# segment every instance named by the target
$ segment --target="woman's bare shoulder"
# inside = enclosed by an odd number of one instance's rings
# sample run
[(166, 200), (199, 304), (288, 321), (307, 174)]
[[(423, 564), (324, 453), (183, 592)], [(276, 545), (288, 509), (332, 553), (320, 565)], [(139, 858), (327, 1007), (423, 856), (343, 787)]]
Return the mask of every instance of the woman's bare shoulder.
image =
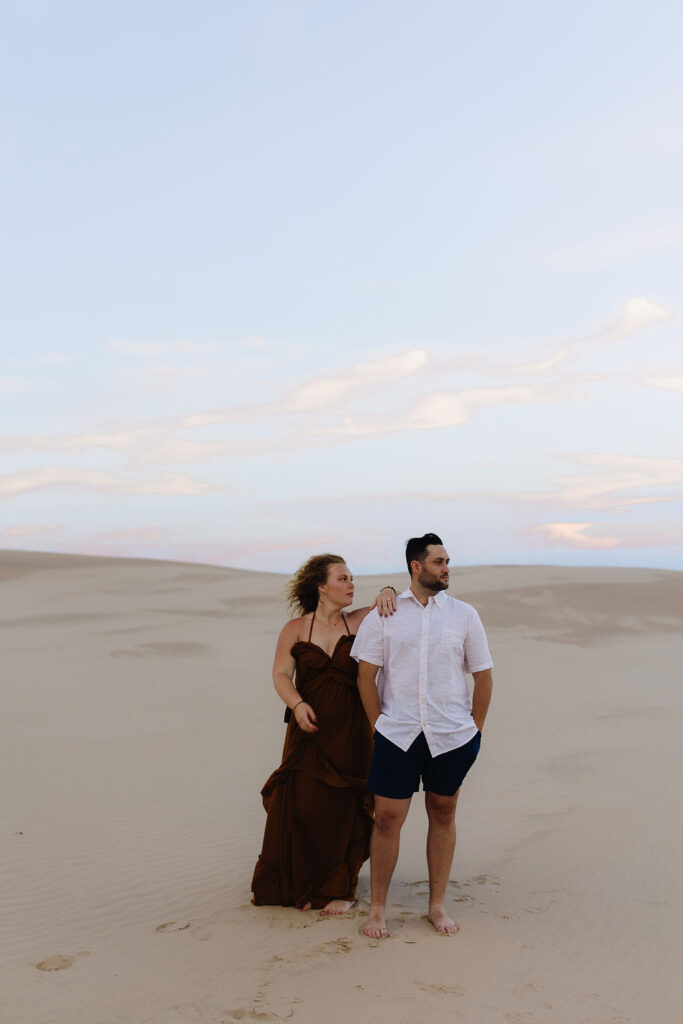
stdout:
[(280, 633), (280, 640), (284, 640), (293, 643), (302, 636), (304, 628), (309, 624), (311, 618), (310, 613), (306, 615), (289, 620), (283, 627)]
[(365, 606), (346, 613), (345, 614), (347, 621), (351, 629), (355, 632), (367, 615), (371, 610), (371, 606)]

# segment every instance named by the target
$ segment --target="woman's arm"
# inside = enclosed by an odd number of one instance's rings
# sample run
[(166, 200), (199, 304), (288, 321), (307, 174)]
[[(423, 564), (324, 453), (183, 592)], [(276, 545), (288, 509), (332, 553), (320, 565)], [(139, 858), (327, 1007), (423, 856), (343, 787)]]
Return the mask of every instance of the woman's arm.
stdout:
[(317, 732), (317, 718), (312, 708), (302, 698), (293, 681), (295, 669), (295, 661), (291, 653), (291, 648), (298, 638), (301, 620), (297, 619), (289, 622), (284, 626), (279, 636), (274, 657), (272, 676), (275, 689), (280, 697), (291, 710), (301, 729), (306, 732)]

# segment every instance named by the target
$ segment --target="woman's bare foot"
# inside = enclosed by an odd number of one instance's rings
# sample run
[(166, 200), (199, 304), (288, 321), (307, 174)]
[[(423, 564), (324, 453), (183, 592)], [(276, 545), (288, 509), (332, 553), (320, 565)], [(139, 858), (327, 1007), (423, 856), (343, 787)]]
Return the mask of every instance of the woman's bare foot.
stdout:
[(449, 935), (456, 934), (459, 930), (459, 925), (450, 918), (446, 913), (443, 904), (437, 904), (429, 908), (428, 918), (431, 922), (439, 934)]
[(312, 906), (311, 902), (307, 902), (306, 904), (301, 907), (297, 908), (301, 911), (308, 911), (310, 910)]
[(350, 901), (338, 899), (333, 899), (321, 910), (321, 914), (326, 915), (338, 915), (346, 913), (352, 909), (356, 901)]
[(383, 939), (388, 937), (388, 932), (386, 924), (384, 908), (373, 908), (371, 907), (366, 924), (363, 928), (363, 934), (371, 938), (378, 939)]

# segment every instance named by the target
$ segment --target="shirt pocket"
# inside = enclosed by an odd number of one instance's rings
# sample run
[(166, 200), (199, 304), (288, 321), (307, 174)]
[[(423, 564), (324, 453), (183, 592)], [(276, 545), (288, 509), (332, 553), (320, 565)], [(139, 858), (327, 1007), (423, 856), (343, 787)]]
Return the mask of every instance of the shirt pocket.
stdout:
[(443, 654), (455, 656), (462, 658), (464, 650), (465, 638), (465, 632), (457, 629), (443, 629), (441, 633), (440, 644), (440, 648)]

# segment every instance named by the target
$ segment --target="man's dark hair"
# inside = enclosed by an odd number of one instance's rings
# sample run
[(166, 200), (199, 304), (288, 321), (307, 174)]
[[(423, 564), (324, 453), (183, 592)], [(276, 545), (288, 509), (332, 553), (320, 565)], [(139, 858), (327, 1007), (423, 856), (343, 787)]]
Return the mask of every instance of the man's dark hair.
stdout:
[(427, 533), (423, 536), (418, 538), (410, 538), (406, 544), (406, 559), (408, 570), (412, 577), (411, 564), (413, 560), (424, 562), (428, 546), (433, 545), (442, 545), (443, 542), (439, 536), (433, 533)]

